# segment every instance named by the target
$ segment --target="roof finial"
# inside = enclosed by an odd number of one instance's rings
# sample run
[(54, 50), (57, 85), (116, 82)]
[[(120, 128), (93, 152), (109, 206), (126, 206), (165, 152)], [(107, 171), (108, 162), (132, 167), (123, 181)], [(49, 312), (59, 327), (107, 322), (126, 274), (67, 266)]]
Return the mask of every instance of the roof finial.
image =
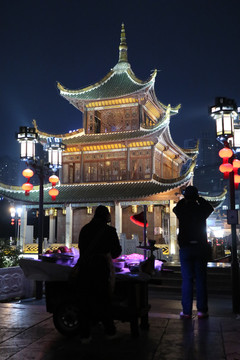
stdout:
[(121, 33), (119, 49), (119, 63), (122, 62), (128, 62), (127, 52), (128, 48), (127, 46), (126, 39), (124, 23), (122, 23), (121, 29)]

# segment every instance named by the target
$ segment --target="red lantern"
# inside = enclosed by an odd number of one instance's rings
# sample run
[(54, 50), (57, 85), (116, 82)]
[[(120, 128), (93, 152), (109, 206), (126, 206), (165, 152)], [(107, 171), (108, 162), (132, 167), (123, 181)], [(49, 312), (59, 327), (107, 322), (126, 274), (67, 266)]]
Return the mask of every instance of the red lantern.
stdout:
[(224, 159), (224, 158), (228, 159), (229, 157), (230, 159), (233, 154), (233, 151), (229, 148), (224, 147), (224, 148), (219, 151), (219, 156)]
[(238, 188), (240, 181), (240, 175), (236, 174), (234, 176), (234, 181), (235, 189), (239, 189)]
[(28, 168), (26, 170), (25, 168), (22, 172), (22, 175), (27, 178), (31, 178), (34, 174), (33, 170), (32, 170)]
[(236, 175), (238, 171), (238, 170), (240, 167), (240, 160), (236, 159), (234, 159), (232, 164), (233, 166), (233, 170)]
[(220, 173), (221, 171), (224, 175), (224, 179), (227, 179), (229, 177), (229, 173), (233, 170), (233, 166), (232, 165), (228, 163), (228, 159), (232, 157), (233, 155), (233, 151), (229, 148), (225, 147), (219, 151), (219, 155), (223, 160), (223, 164), (219, 166)]
[(238, 170), (240, 167), (240, 160), (236, 159), (234, 159), (232, 165), (233, 163), (234, 179), (235, 188), (238, 189), (238, 188), (240, 181), (240, 175), (238, 175)]
[(49, 194), (52, 198), (53, 201), (56, 200), (56, 196), (58, 196), (59, 192), (56, 188), (53, 188), (49, 190)]
[(59, 180), (58, 176), (54, 175), (53, 175), (49, 177), (49, 182), (53, 185), (51, 186), (55, 186)]
[(25, 190), (25, 195), (28, 196), (30, 191), (33, 189), (33, 185), (31, 183), (27, 182), (28, 183), (24, 183), (22, 186), (22, 189)]
[(229, 177), (229, 173), (232, 172), (233, 168), (233, 166), (231, 164), (227, 163), (223, 163), (223, 164), (219, 166), (220, 173), (221, 171), (224, 175), (224, 179), (227, 179)]

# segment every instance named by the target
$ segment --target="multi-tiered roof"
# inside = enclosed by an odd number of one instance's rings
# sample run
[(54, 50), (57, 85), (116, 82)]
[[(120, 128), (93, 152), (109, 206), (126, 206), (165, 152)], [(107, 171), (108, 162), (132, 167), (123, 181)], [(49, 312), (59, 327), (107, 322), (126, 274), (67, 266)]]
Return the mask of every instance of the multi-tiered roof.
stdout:
[[(155, 96), (154, 85), (157, 73), (156, 69), (147, 81), (139, 80), (134, 74), (128, 61), (127, 48), (124, 25), (122, 25), (118, 62), (102, 80), (90, 86), (77, 90), (69, 90), (58, 82), (58, 89), (63, 97), (84, 114), (91, 109), (103, 109), (140, 104), (144, 110), (147, 119), (140, 119), (138, 126), (130, 130), (120, 128), (114, 131), (106, 132), (89, 133), (86, 124), (86, 119), (83, 119), (84, 128), (65, 134), (51, 134), (38, 130), (36, 122), (33, 123), (43, 144), (49, 136), (61, 137), (66, 146), (66, 154), (70, 152), (74, 154), (86, 151), (106, 149), (111, 149), (115, 147), (130, 147), (140, 143), (144, 146), (151, 144), (159, 151), (163, 152), (178, 164), (180, 168), (185, 164), (185, 170), (180, 173), (178, 177), (166, 178), (160, 178), (158, 174), (153, 172), (150, 179), (84, 183), (63, 184), (58, 186), (59, 194), (55, 202), (59, 204), (74, 203), (85, 203), (111, 201), (121, 201), (152, 198), (156, 195), (160, 199), (161, 193), (166, 200), (168, 193), (190, 183), (192, 178), (198, 149), (185, 150), (176, 145), (171, 137), (169, 126), (171, 116), (177, 114), (180, 106), (173, 108), (169, 105), (163, 105)], [(17, 187), (9, 187), (2, 184), (0, 188), (0, 193), (9, 198), (34, 204), (38, 202), (39, 190), (36, 186), (27, 198), (23, 190)], [(45, 185), (44, 194), (44, 204), (51, 204), (52, 200), (48, 193), (50, 186)]]

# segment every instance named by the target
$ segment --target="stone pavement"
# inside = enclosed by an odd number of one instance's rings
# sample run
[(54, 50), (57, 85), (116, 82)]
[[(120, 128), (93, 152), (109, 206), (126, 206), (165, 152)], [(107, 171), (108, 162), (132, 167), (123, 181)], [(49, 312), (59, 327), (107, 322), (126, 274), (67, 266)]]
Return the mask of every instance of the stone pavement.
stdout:
[(231, 360), (240, 359), (240, 319), (231, 312), (231, 298), (211, 298), (209, 304), (211, 316), (207, 319), (199, 320), (195, 317), (191, 320), (179, 320), (180, 300), (172, 295), (167, 294), (160, 296), (157, 292), (150, 290), (150, 302), (152, 306), (149, 316), (150, 324), (150, 330), (141, 331), (138, 338), (131, 338), (129, 323), (117, 322), (118, 338), (110, 340), (105, 339), (102, 328), (97, 325), (93, 330), (93, 338), (91, 344), (82, 344), (78, 335), (73, 338), (67, 338), (58, 333), (54, 327), (51, 314), (46, 312), (44, 300), (24, 300), (18, 303), (0, 303), (0, 359), (23, 360), (60, 360), (64, 359), (71, 360), (171, 360), (212, 360), (220, 360), (224, 359)]

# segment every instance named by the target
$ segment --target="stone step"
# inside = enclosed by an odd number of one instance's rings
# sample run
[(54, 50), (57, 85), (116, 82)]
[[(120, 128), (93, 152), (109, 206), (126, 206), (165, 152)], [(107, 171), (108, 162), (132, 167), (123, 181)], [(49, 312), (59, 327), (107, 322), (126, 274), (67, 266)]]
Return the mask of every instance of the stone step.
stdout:
[[(222, 266), (208, 266), (208, 288), (209, 294), (231, 294), (231, 266)], [(159, 286), (162, 291), (176, 292), (179, 293), (181, 292), (181, 270), (179, 264), (173, 264), (165, 263), (161, 272), (158, 280), (152, 281), (153, 285)]]

